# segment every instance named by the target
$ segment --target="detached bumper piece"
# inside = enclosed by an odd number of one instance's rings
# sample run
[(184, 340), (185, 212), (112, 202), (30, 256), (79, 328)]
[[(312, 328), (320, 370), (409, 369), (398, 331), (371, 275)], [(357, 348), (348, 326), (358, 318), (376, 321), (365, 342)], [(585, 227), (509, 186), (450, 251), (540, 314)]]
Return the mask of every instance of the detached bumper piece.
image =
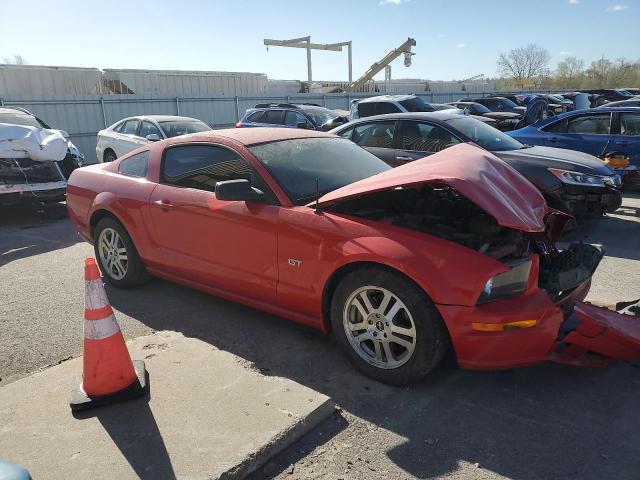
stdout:
[[(634, 361), (640, 359), (640, 315), (635, 314), (631, 315), (623, 314), (604, 308), (580, 302), (576, 302), (574, 313), (566, 320), (562, 326), (557, 350), (549, 355), (549, 360), (560, 363), (581, 366), (605, 366), (612, 360)], [(632, 312), (638, 309), (627, 309)]]

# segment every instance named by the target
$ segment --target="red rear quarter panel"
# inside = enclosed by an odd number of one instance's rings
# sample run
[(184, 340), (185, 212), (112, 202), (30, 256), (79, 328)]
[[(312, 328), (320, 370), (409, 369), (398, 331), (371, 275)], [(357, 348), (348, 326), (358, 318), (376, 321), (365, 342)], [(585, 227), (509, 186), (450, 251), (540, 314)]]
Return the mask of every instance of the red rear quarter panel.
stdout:
[[(92, 165), (75, 170), (69, 179), (67, 189), (67, 207), (71, 220), (83, 237), (92, 243), (91, 230), (91, 219), (97, 212), (106, 211), (116, 217), (123, 225), (131, 237), (138, 251), (143, 259), (147, 260), (152, 257), (151, 240), (149, 236), (148, 200), (153, 190), (157, 184), (145, 178), (139, 178), (122, 175), (117, 173), (120, 162), (139, 151), (135, 150), (112, 163)], [(159, 149), (151, 148), (148, 177), (154, 173)]]

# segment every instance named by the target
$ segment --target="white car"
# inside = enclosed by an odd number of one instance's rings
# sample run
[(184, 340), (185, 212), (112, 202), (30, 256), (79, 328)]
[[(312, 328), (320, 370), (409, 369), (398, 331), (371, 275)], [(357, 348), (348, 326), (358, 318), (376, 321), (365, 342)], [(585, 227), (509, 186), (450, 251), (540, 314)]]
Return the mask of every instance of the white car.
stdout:
[(126, 118), (119, 121), (105, 129), (98, 132), (97, 137), (96, 155), (98, 162), (110, 162), (123, 155), (141, 146), (160, 140), (182, 135), (212, 130), (208, 125), (201, 121), (190, 117), (157, 115), (139, 116)]

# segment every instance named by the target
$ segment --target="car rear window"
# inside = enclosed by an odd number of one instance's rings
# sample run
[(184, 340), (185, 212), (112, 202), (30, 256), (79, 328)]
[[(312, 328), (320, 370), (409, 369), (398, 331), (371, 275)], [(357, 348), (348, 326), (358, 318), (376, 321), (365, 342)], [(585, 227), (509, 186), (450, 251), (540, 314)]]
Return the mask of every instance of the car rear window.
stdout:
[(168, 138), (189, 134), (202, 132), (212, 130), (208, 125), (198, 120), (194, 120), (190, 121), (172, 121), (158, 122), (165, 135)]
[(262, 119), (265, 113), (264, 111), (259, 111), (251, 114), (247, 117), (247, 121), (256, 123), (260, 123), (263, 121)]
[(143, 151), (121, 161), (118, 167), (118, 172), (121, 174), (134, 177), (146, 177), (148, 168), (149, 151)]
[(34, 116), (20, 113), (0, 113), (0, 123), (12, 124), (16, 125), (27, 126), (33, 127), (42, 128), (42, 126)]
[(436, 110), (433, 107), (427, 103), (422, 99), (418, 97), (413, 97), (415, 98), (411, 98), (398, 102), (409, 112), (432, 112)]

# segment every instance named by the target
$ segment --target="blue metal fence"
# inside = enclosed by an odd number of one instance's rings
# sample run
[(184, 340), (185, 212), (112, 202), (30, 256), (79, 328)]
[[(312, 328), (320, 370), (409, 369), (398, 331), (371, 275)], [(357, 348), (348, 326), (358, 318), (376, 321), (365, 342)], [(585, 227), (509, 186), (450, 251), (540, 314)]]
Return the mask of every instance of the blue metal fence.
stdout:
[[(59, 96), (53, 97), (37, 96), (14, 98), (0, 98), (0, 106), (19, 106), (27, 109), (45, 121), (53, 128), (64, 130), (70, 134), (71, 139), (84, 155), (89, 163), (95, 162), (96, 135), (98, 131), (126, 117), (141, 115), (178, 115), (197, 118), (215, 128), (224, 128), (232, 126), (241, 118), (246, 110), (258, 103), (272, 102), (277, 103), (292, 103), (301, 102), (316, 103), (332, 109), (348, 110), (351, 99), (359, 99), (379, 95), (380, 93), (348, 93), (332, 94), (313, 93), (281, 96), (194, 97), (183, 97), (124, 95), (113, 95)], [(422, 92), (417, 94), (429, 103), (445, 103), (472, 96), (483, 95), (476, 92), (447, 92), (443, 93)], [(498, 92), (488, 92), (484, 95), (496, 94)]]

